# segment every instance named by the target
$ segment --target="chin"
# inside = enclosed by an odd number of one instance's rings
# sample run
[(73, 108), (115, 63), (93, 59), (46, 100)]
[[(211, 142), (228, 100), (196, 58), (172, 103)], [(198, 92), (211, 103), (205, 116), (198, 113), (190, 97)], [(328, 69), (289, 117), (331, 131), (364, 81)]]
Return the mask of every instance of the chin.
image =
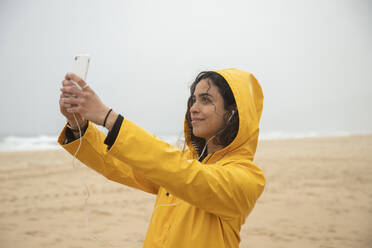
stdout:
[(200, 132), (193, 130), (193, 135), (196, 137), (200, 138), (204, 138), (202, 134)]
[(202, 132), (198, 132), (197, 130), (193, 130), (193, 135), (196, 137), (206, 139)]

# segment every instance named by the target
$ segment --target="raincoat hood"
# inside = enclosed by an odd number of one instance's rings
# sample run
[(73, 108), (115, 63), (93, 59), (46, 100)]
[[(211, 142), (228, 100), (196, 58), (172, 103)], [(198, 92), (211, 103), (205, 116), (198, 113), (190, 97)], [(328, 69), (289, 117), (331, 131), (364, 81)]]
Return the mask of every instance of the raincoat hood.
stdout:
[[(233, 93), (236, 103), (239, 116), (239, 130), (234, 140), (229, 145), (215, 153), (214, 157), (222, 156), (233, 151), (234, 156), (239, 156), (243, 155), (248, 159), (253, 161), (257, 146), (259, 133), (259, 122), (261, 117), (263, 105), (263, 93), (260, 85), (252, 73), (233, 68), (228, 69), (218, 70), (214, 71), (221, 75), (228, 83)], [(191, 141), (191, 129), (187, 126), (187, 121), (185, 118), (184, 129), (186, 144), (196, 157), (196, 152)]]

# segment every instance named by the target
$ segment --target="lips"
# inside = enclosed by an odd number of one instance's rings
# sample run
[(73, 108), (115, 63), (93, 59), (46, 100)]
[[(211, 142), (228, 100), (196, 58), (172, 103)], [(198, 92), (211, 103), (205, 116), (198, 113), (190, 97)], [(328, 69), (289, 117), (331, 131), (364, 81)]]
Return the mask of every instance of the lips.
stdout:
[(192, 125), (197, 124), (203, 121), (204, 119), (197, 118), (193, 118), (191, 121), (191, 123), (194, 124)]

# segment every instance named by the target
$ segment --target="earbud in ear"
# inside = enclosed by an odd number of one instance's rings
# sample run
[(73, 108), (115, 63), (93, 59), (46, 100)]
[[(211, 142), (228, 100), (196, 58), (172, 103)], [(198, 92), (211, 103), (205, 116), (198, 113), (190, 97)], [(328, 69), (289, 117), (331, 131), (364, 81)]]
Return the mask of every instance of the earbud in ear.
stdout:
[(230, 111), (231, 114), (230, 115), (227, 122), (228, 124), (232, 118), (237, 111), (233, 109), (233, 110)]

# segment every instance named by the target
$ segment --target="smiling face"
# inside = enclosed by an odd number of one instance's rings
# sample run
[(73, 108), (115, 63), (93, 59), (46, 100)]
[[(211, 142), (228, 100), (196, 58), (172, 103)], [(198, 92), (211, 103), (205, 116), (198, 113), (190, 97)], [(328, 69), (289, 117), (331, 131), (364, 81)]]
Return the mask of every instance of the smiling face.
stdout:
[(219, 92), (217, 87), (212, 83), (212, 81), (207, 78), (199, 81), (199, 82), (196, 86), (194, 93), (191, 97), (190, 102), (190, 110), (191, 124), (193, 128), (193, 134), (197, 137), (203, 138), (207, 140), (214, 136), (215, 134), (223, 128), (225, 124), (224, 120), (224, 116), (227, 111), (224, 106), (224, 102), (223, 98)]

